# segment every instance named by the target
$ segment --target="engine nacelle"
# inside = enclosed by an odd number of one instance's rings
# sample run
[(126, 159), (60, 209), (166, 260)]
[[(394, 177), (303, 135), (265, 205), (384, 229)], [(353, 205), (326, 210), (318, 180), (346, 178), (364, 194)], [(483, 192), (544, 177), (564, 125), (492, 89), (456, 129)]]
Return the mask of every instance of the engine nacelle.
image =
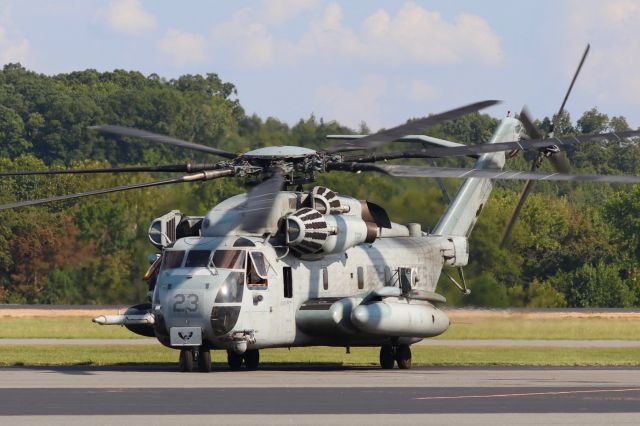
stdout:
[(173, 210), (168, 213), (153, 220), (149, 228), (148, 234), (150, 242), (158, 249), (162, 249), (171, 245), (178, 239), (188, 236), (199, 236), (203, 217), (187, 216), (183, 215), (179, 210)]
[(442, 250), (442, 254), (447, 265), (456, 266), (464, 266), (468, 264), (469, 255), (468, 238), (461, 236), (452, 236), (446, 238), (446, 242), (444, 247)]
[(359, 244), (372, 242), (376, 239), (378, 230), (376, 224), (365, 222), (359, 217), (347, 215), (324, 215), (312, 208), (303, 208), (286, 217), (286, 236), (287, 245), (301, 255), (309, 255), (321, 253), (326, 254), (341, 252)]

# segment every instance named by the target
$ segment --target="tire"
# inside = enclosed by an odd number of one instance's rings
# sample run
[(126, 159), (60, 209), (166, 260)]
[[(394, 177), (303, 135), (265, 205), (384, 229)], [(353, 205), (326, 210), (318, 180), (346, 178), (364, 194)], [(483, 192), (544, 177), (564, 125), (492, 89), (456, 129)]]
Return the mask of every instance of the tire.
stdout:
[(411, 350), (409, 345), (399, 345), (396, 350), (396, 361), (400, 369), (410, 369), (412, 362)]
[(200, 350), (198, 353), (198, 370), (201, 372), (207, 372), (205, 373), (211, 372), (212, 368), (211, 359), (211, 354), (209, 350)]
[(242, 355), (236, 353), (236, 352), (228, 350), (227, 353), (227, 360), (229, 368), (233, 371), (238, 371), (242, 367), (243, 357)]
[(181, 372), (192, 372), (194, 365), (194, 357), (193, 352), (189, 349), (183, 349), (180, 351), (179, 362), (179, 367)]
[(257, 370), (259, 365), (259, 350), (247, 350), (244, 355), (244, 360), (245, 366), (249, 371)]
[(391, 369), (394, 367), (395, 357), (394, 348), (390, 345), (385, 345), (380, 348), (380, 354), (379, 358), (381, 367), (383, 369)]

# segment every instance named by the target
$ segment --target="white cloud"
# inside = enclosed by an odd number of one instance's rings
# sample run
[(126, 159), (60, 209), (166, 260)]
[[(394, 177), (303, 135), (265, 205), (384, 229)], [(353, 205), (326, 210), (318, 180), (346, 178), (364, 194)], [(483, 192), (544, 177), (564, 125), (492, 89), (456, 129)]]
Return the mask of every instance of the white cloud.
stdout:
[[(407, 2), (393, 15), (381, 9), (364, 18), (358, 25), (348, 25), (343, 18), (342, 7), (337, 3), (328, 3), (318, 18), (308, 23), (308, 30), (297, 36), (277, 37), (276, 26), (282, 22), (273, 17), (282, 17), (287, 4), (293, 0), (279, 0), (274, 3), (267, 2), (260, 8), (245, 8), (238, 12), (231, 21), (222, 24), (213, 29), (214, 38), (218, 44), (225, 42), (233, 45), (232, 52), (239, 52), (240, 65), (262, 66), (279, 63), (288, 63), (320, 58), (352, 62), (363, 61), (375, 64), (396, 63), (426, 65), (445, 65), (471, 61), (492, 65), (500, 63), (503, 59), (501, 40), (482, 17), (462, 13), (449, 22), (438, 12), (429, 10), (413, 2)], [(304, 9), (314, 7), (316, 2), (308, 1), (294, 11), (290, 17)]]
[(108, 6), (106, 14), (108, 24), (114, 31), (131, 34), (139, 34), (153, 30), (157, 27), (156, 18), (152, 14), (146, 11), (139, 0), (111, 0)]
[(158, 42), (158, 46), (161, 51), (172, 58), (174, 64), (179, 66), (196, 63), (201, 63), (207, 59), (206, 50), (206, 41), (204, 36), (192, 33), (184, 32), (174, 29), (169, 29), (163, 38)]
[(30, 44), (28, 40), (24, 38), (16, 39), (11, 39), (8, 37), (6, 29), (0, 24), (0, 65), (13, 62), (21, 62), (24, 64), (30, 52)]
[(258, 67), (271, 64), (274, 60), (274, 41), (265, 24), (258, 22), (255, 18), (255, 11), (249, 8), (245, 8), (238, 11), (231, 20), (213, 28), (212, 33), (214, 44), (219, 50), (232, 51), (236, 61), (239, 65), (247, 65), (253, 67)]
[(401, 84), (399, 91), (403, 97), (409, 100), (416, 102), (426, 102), (431, 101), (437, 98), (437, 90), (431, 85), (421, 80), (414, 79), (407, 84), (405, 83)]
[(298, 15), (300, 13), (313, 8), (319, 3), (319, 0), (264, 0), (261, 8), (263, 13), (259, 14), (264, 17), (269, 23), (283, 23)]
[[(613, 103), (625, 102), (636, 106), (640, 105), (640, 74), (637, 70), (640, 66), (640, 28), (637, 24), (640, 20), (640, 2), (628, 0), (610, 0), (606, 2), (587, 0), (570, 2), (569, 7), (571, 14), (569, 29), (570, 41), (566, 47), (573, 53), (566, 56), (572, 59), (588, 41), (593, 42), (590, 57), (581, 76), (587, 89), (596, 102)], [(575, 64), (567, 64), (568, 68), (575, 67)]]
[(359, 86), (354, 88), (347, 88), (336, 85), (327, 85), (316, 89), (315, 94), (319, 115), (331, 119), (338, 119), (342, 123), (357, 130), (361, 122), (366, 121), (373, 131), (382, 125), (380, 117), (380, 102), (387, 90), (387, 82), (384, 77), (377, 75), (370, 75), (363, 78)]

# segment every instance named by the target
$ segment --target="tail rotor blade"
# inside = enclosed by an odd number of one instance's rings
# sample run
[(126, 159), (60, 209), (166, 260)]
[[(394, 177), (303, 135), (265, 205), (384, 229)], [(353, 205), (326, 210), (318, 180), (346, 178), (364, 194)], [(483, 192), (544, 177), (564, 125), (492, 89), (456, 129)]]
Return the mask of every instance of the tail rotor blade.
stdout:
[(561, 173), (566, 174), (570, 173), (570, 165), (568, 160), (564, 151), (558, 151), (549, 155), (549, 160), (552, 165), (557, 172)]
[[(542, 148), (540, 151), (547, 157), (554, 168), (557, 172), (566, 174), (570, 173), (570, 166), (565, 153), (556, 146)], [(534, 124), (528, 109), (525, 105), (520, 114), (519, 118), (526, 130), (529, 136), (533, 139), (542, 139), (545, 137), (542, 131)], [(535, 171), (536, 168), (531, 171)]]
[[(529, 194), (535, 185), (536, 181), (532, 180), (528, 180), (525, 184), (524, 188), (513, 211), (508, 223), (504, 231), (500, 244), (500, 248), (504, 248), (508, 240), (522, 208), (527, 200)], [(531, 170), (534, 171), (535, 169)]]
[(519, 116), (519, 119), (525, 128), (530, 138), (535, 139), (544, 139), (544, 136), (540, 130), (534, 124), (531, 118), (530, 113), (527, 107), (524, 105)]
[(577, 78), (586, 59), (590, 50), (590, 44), (587, 45), (574, 75), (560, 107), (553, 121), (552, 121), (550, 133), (552, 134), (554, 133), (556, 121), (561, 118), (560, 117), (564, 110), (566, 103), (570, 95), (575, 83)]

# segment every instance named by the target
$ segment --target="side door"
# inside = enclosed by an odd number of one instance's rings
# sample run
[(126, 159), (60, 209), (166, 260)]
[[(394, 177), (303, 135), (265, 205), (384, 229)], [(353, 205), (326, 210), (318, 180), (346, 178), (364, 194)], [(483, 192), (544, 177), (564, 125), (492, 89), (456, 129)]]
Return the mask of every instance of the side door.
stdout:
[(248, 253), (246, 271), (246, 286), (249, 297), (245, 299), (245, 305), (247, 308), (247, 316), (254, 330), (257, 343), (272, 343), (275, 337), (271, 330), (277, 330), (277, 324), (273, 324), (275, 319), (274, 310), (274, 292), (277, 281), (277, 275), (264, 255), (261, 251), (253, 250), (249, 250)]

